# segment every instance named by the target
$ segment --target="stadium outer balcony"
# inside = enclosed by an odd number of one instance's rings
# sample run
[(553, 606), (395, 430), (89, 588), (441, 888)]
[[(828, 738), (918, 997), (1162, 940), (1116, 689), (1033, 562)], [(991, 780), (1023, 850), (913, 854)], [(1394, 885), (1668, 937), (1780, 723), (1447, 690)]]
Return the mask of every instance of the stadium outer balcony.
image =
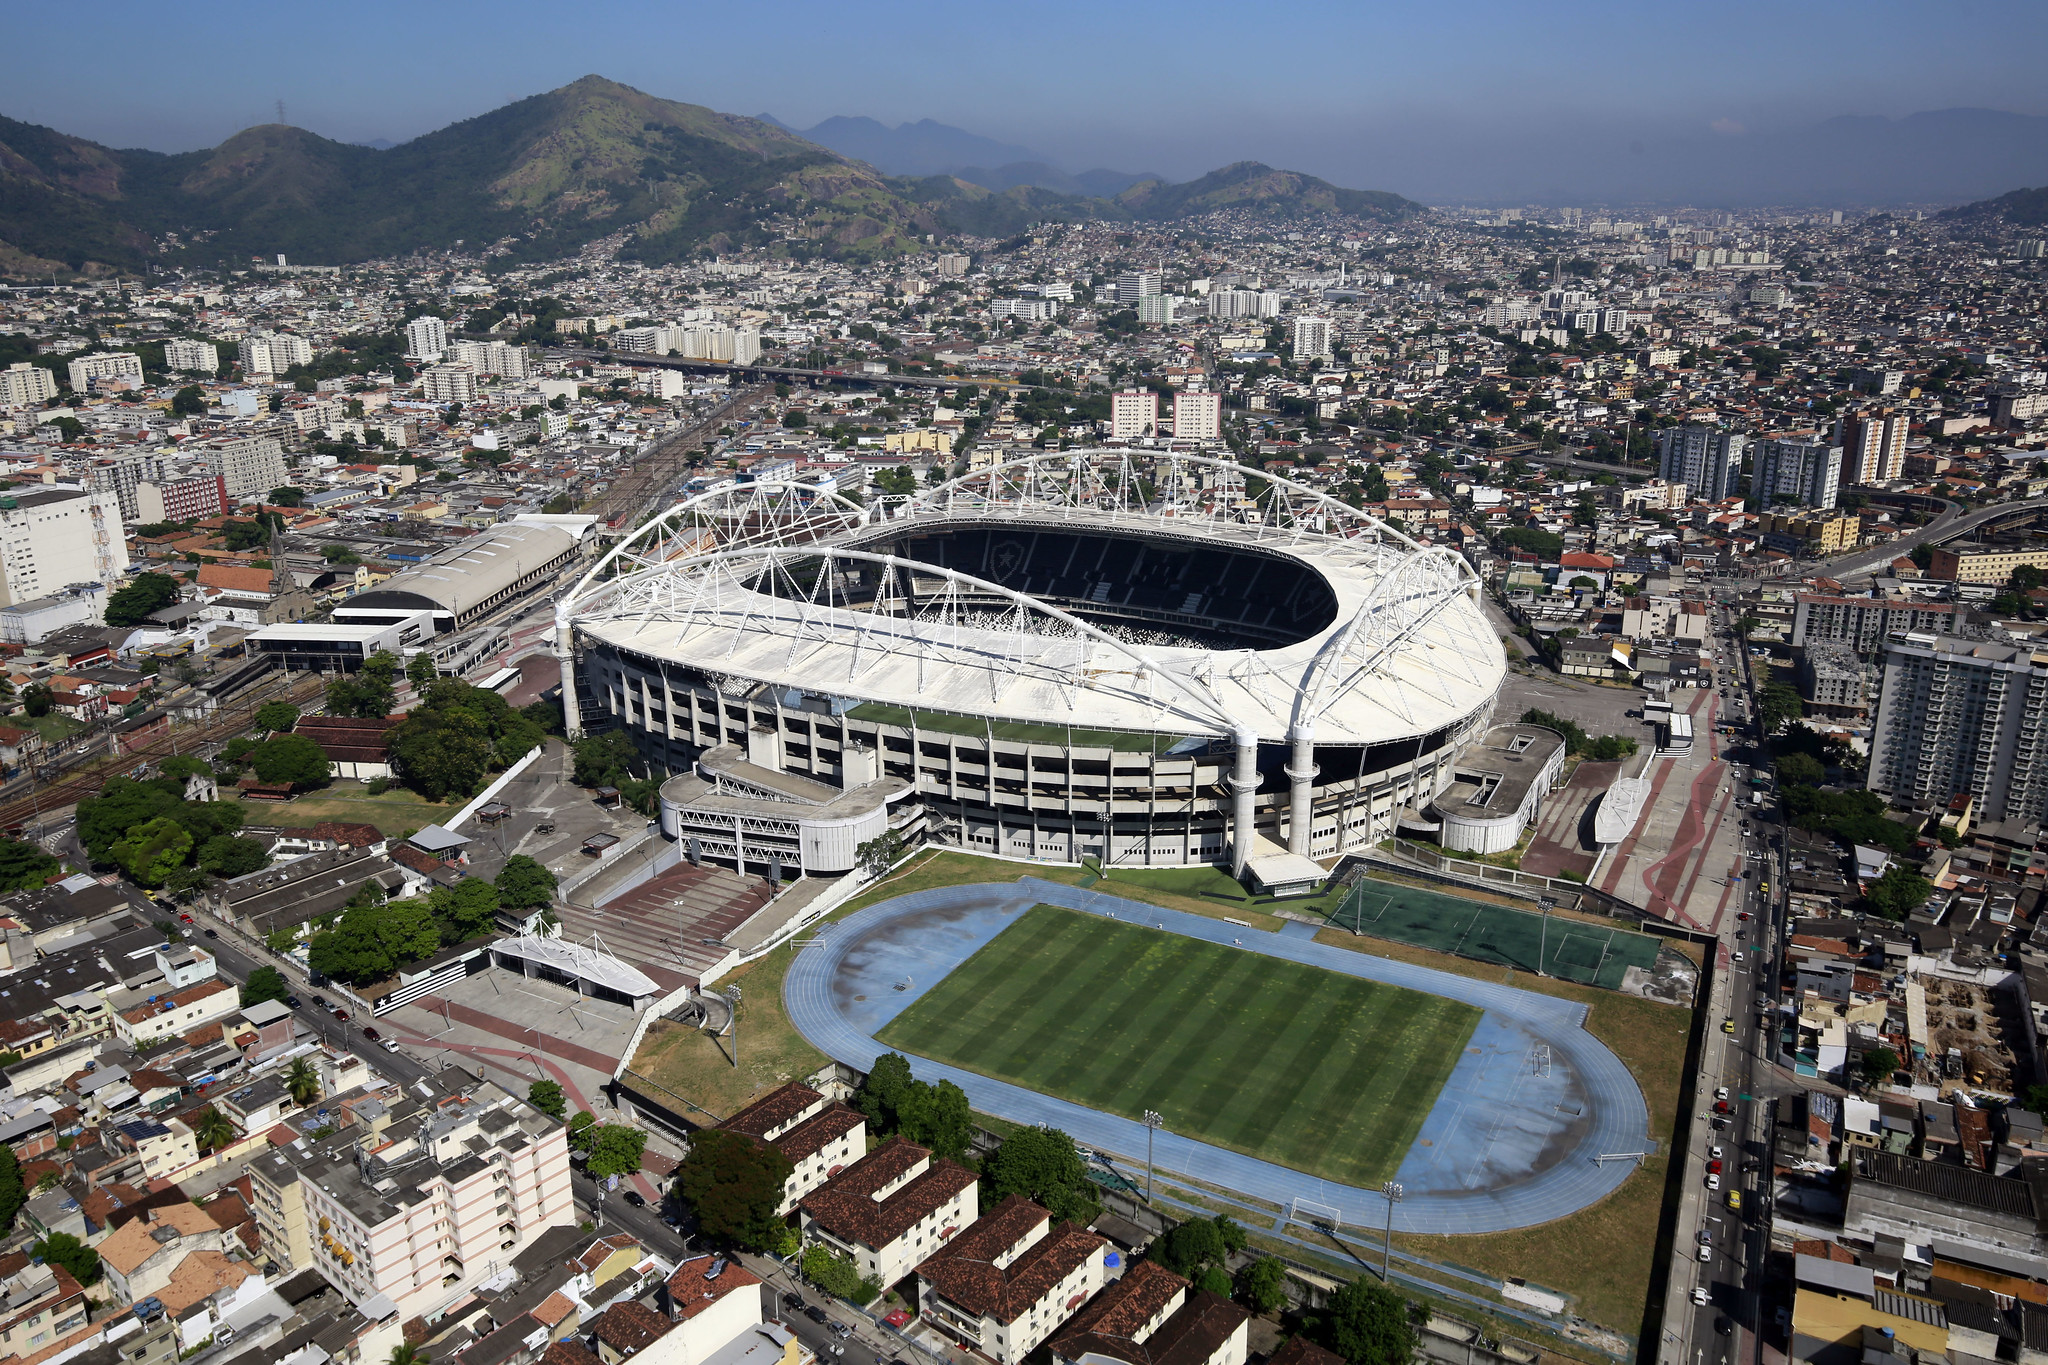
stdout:
[[(714, 745), (736, 745), (757, 766), (847, 790), (890, 777), (911, 785), (933, 839), (970, 850), (1034, 859), (1164, 865), (1230, 860), (1239, 872), (1266, 840), (1297, 856), (1326, 857), (1376, 842), (1449, 783), (1458, 752), (1489, 724), (1504, 664), (1461, 564), (1443, 550), (1425, 550), (1320, 494), (1279, 481), (1252, 524), (1216, 515), (1161, 516), (1102, 501), (1103, 487), (1135, 487), (1130, 453), (1111, 478), (1090, 483), (1084, 465), (1066, 456), (1062, 489), (1004, 501), (987, 483), (956, 504), (952, 496), (990, 471), (921, 496), (908, 508), (853, 509), (807, 488), (802, 517), (762, 510), (765, 488), (676, 508), (610, 582), (596, 569), (557, 617), (572, 698), (624, 724), (652, 762), (685, 773)], [(1255, 626), (1255, 602), (1188, 628), (1197, 645), (1174, 639), (1176, 611), (1130, 611), (1164, 633), (1108, 620), (1116, 591), (1045, 580), (1028, 593), (948, 564), (898, 553), (952, 526), (1011, 529), (1035, 548), (1004, 550), (1008, 578), (1030, 577), (1041, 541), (1047, 565), (1074, 560), (1073, 537), (1141, 562), (1123, 541), (1194, 542), (1198, 554), (1258, 556), (1276, 581), (1305, 602), (1302, 639), (1269, 633), (1266, 649), (1214, 647)], [(1219, 473), (1225, 502), (1236, 467), (1198, 460), (1139, 457), (1139, 467), (1168, 489)]]

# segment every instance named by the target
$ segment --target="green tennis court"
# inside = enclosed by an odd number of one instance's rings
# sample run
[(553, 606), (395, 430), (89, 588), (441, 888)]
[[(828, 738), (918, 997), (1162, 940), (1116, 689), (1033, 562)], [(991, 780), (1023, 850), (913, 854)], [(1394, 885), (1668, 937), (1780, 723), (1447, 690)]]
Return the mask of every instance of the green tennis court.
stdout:
[(1630, 966), (1650, 968), (1658, 954), (1658, 939), (1627, 929), (1556, 916), (1543, 915), (1398, 884), (1366, 879), (1348, 891), (1330, 916), (1330, 924), (1353, 932), (1546, 974), (1578, 983), (1617, 989)]
[(888, 1046), (1132, 1119), (1156, 1109), (1177, 1132), (1334, 1180), (1370, 1188), (1395, 1173), (1477, 1026), (1481, 1011), (1460, 1002), (1138, 925), (1042, 904), (1025, 913), (905, 1009), (877, 1035)]

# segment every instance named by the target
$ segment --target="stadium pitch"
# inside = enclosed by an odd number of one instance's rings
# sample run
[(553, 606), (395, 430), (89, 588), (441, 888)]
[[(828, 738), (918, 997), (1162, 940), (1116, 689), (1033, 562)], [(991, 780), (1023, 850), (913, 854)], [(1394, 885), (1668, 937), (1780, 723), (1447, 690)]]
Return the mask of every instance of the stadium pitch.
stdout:
[(1482, 1011), (1464, 1003), (1041, 903), (998, 934), (883, 1028), (877, 1039), (890, 1047), (1132, 1119), (1155, 1109), (1175, 1132), (1346, 1184), (1370, 1189), (1395, 1174), (1479, 1022)]

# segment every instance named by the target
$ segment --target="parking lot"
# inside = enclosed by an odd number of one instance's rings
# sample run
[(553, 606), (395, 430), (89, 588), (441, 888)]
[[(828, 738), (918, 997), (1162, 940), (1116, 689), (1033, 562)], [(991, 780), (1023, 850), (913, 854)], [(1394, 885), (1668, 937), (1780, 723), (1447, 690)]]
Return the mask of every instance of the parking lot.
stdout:
[(1496, 714), (1501, 722), (1513, 722), (1529, 708), (1541, 709), (1577, 724), (1591, 736), (1617, 735), (1635, 739), (1646, 751), (1656, 740), (1655, 726), (1639, 718), (1646, 696), (1640, 689), (1609, 686), (1547, 674), (1532, 676), (1511, 669), (1504, 684)]

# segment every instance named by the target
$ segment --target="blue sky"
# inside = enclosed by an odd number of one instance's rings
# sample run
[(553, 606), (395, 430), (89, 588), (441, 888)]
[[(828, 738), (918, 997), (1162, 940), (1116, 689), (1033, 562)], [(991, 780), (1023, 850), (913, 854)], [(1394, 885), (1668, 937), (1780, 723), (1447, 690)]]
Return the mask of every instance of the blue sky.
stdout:
[(103, 0), (89, 10), (16, 1), (8, 24), (15, 37), (0, 112), (116, 145), (183, 150), (210, 144), (285, 107), (288, 121), (345, 141), (407, 137), (595, 71), (659, 95), (741, 113), (770, 112), (799, 128), (833, 114), (864, 114), (889, 122), (928, 117), (1038, 149), (1070, 168), (1154, 169), (1179, 179), (1246, 156), (1365, 185), (1403, 177), (1436, 195), (1513, 176), (1516, 160), (1546, 165), (1564, 149), (1759, 137), (1843, 113), (1894, 116), (1963, 105), (2048, 116), (2048, 28), (2040, 5), (1988, 0), (1738, 3), (1318, 3), (1100, 3), (690, 4), (627, 0), (588, 5), (520, 1), (172, 6)]

